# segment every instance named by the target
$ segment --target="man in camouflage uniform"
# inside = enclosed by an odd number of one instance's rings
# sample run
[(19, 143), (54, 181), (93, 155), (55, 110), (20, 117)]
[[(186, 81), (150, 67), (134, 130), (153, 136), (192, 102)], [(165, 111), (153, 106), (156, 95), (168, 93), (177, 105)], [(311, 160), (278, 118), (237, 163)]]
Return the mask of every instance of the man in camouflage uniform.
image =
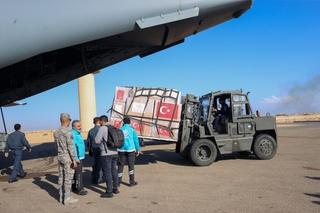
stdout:
[(73, 143), (71, 130), (68, 128), (70, 124), (71, 120), (70, 115), (66, 113), (61, 113), (60, 117), (61, 127), (54, 133), (54, 137), (56, 144), (57, 142), (58, 154), (59, 178), (59, 183), (60, 187), (59, 191), (60, 197), (60, 203), (67, 205), (68, 204), (72, 204), (77, 202), (78, 200), (71, 197), (71, 192), (72, 182), (74, 175), (74, 169), (77, 165)]

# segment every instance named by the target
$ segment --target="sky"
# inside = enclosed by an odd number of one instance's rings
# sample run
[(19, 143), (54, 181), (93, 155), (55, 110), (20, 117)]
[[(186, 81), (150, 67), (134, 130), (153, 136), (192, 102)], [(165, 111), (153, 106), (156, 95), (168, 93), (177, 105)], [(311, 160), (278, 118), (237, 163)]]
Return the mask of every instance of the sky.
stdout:
[[(269, 112), (273, 114), (282, 113), (313, 112), (320, 112), (320, 0), (255, 0), (251, 10), (238, 19), (232, 20), (188, 38), (184, 43), (166, 50), (144, 58), (136, 57), (104, 69), (95, 76), (96, 84), (97, 111), (98, 115), (106, 114), (111, 105), (116, 86), (168, 87), (180, 90), (183, 94), (190, 93), (200, 96), (211, 91), (237, 89), (242, 89), (250, 92), (250, 99), (254, 110), (259, 110), (264, 113)], [(28, 105), (11, 108), (4, 108), (5, 118), (10, 132), (14, 123), (21, 123), (25, 131), (58, 128), (60, 112), (69, 112), (74, 119), (79, 119), (79, 112), (77, 82), (76, 80), (24, 100)], [(0, 131), (4, 130), (1, 122)]]

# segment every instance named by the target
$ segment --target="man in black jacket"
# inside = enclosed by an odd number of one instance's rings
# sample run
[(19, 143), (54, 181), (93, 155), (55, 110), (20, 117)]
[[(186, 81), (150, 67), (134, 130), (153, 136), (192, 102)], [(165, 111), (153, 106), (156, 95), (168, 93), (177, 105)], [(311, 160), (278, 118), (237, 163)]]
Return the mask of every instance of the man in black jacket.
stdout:
[(24, 172), (21, 162), (22, 158), (22, 153), (25, 146), (30, 153), (31, 151), (31, 147), (26, 139), (25, 134), (20, 131), (21, 127), (21, 125), (19, 124), (15, 124), (14, 127), (15, 131), (8, 136), (6, 144), (6, 151), (5, 156), (8, 157), (8, 151), (10, 150), (13, 152), (14, 160), (13, 170), (11, 174), (8, 183), (12, 183), (17, 181), (17, 176), (23, 178), (26, 176), (26, 172)]
[(94, 126), (88, 133), (87, 141), (89, 150), (89, 155), (93, 157), (94, 159), (94, 163), (92, 173), (92, 184), (97, 185), (98, 185), (100, 181), (102, 178), (102, 172), (101, 157), (100, 152), (101, 154), (100, 145), (95, 142), (95, 138), (99, 130), (100, 126), (100, 119), (99, 117), (95, 117), (93, 121), (94, 125)]

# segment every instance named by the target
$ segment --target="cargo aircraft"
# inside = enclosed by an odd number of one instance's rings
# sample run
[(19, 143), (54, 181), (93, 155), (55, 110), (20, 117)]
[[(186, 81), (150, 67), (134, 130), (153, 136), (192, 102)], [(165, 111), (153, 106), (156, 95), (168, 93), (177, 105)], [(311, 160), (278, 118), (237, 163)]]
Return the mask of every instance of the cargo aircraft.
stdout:
[(0, 8), (0, 107), (18, 100), (34, 95), (114, 64), (136, 56), (144, 57), (181, 43), (188, 37), (231, 19), (239, 17), (252, 6), (252, 0), (117, 0), (30, 0), (26, 1), (16, 0), (2, 0)]

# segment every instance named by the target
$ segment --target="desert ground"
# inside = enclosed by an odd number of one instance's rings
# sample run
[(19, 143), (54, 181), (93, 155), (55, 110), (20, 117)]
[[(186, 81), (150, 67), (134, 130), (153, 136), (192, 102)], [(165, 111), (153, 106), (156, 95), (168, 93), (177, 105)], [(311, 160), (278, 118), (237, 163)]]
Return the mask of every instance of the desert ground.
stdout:
[(10, 159), (5, 159), (0, 153), (0, 167), (1, 171), (0, 182), (0, 212), (6, 213), (17, 212), (32, 212), (36, 213), (49, 212), (106, 212), (133, 213), (180, 212), (189, 213), (206, 212), (211, 213), (215, 212), (220, 213), (248, 212), (257, 213), (261, 212), (316, 213), (320, 212), (320, 122), (287, 124), (279, 127), (278, 153), (274, 159), (267, 161), (256, 160), (254, 156), (244, 157), (237, 155), (222, 156), (219, 160), (209, 167), (195, 167), (174, 152), (174, 144), (166, 144), (158, 143), (144, 147), (144, 155), (140, 157), (137, 162), (136, 172), (139, 185), (134, 188), (130, 188), (125, 185), (120, 186), (121, 193), (112, 199), (101, 199), (99, 195), (105, 191), (105, 184), (93, 188), (90, 184), (91, 159), (87, 158), (84, 169), (85, 185), (89, 193), (86, 197), (77, 197), (81, 200), (78, 204), (70, 206), (62, 206), (57, 202), (58, 195), (57, 184), (58, 176), (54, 147), (54, 143), (33, 144), (33, 153), (25, 153), (23, 164), (28, 174), (27, 178), (12, 184), (7, 183), (7, 173), (10, 169)]
[(277, 123), (281, 125), (282, 124), (294, 123), (305, 122), (320, 122), (320, 113), (302, 113), (304, 114), (288, 115), (280, 115), (276, 116), (277, 122)]

